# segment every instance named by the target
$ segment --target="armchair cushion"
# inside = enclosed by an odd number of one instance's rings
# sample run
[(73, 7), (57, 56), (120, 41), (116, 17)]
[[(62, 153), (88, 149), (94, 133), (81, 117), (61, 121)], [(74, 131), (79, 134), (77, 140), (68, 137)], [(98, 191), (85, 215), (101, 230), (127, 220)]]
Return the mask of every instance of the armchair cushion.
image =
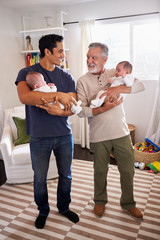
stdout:
[(25, 114), (22, 112), (17, 112), (19, 113), (14, 112), (10, 112), (8, 115), (8, 119), (10, 127), (11, 127), (14, 141), (18, 138), (17, 132), (17, 128), (13, 119), (13, 117), (17, 117), (20, 118), (25, 119)]
[(14, 121), (17, 128), (17, 132), (18, 140), (17, 138), (14, 144), (16, 146), (22, 144), (29, 143), (30, 139), (30, 136), (26, 134), (26, 120), (18, 117), (12, 117)]

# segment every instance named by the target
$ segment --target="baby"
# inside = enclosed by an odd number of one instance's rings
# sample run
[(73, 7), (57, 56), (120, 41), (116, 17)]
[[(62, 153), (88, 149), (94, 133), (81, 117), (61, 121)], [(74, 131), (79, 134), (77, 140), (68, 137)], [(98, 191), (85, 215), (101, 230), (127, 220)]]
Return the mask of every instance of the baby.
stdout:
[[(38, 72), (29, 72), (26, 77), (26, 81), (28, 85), (33, 91), (48, 92), (56, 92), (57, 90), (57, 88), (54, 83), (49, 83), (47, 84), (42, 74)], [(77, 103), (77, 107), (74, 103), (72, 106), (71, 111), (75, 114), (79, 114), (82, 109), (81, 105), (81, 101), (78, 101)], [(64, 107), (60, 102), (60, 105), (61, 109), (64, 109)], [(55, 102), (53, 102), (49, 104), (55, 104)]]
[[(108, 83), (111, 83), (111, 87), (115, 87), (116, 86), (125, 84), (127, 86), (132, 86), (134, 81), (134, 77), (131, 75), (132, 69), (132, 65), (127, 61), (123, 61), (119, 63), (118, 63), (116, 67), (116, 70), (115, 77), (108, 79), (107, 80)], [(106, 90), (103, 90), (99, 91), (95, 99), (91, 101), (91, 105), (90, 106), (91, 108), (95, 108), (100, 107), (104, 102), (104, 98), (105, 100), (106, 96), (99, 98), (105, 91)], [(123, 95), (123, 99), (124, 97), (126, 95)]]

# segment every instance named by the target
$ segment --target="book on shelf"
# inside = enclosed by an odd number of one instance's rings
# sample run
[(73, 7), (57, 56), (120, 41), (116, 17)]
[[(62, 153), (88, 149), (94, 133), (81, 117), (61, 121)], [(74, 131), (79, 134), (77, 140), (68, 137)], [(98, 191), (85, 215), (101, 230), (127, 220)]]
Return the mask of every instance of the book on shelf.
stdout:
[[(39, 53), (28, 53), (26, 56), (26, 66), (29, 67), (35, 64), (35, 63), (39, 63), (40, 61), (40, 57)], [(65, 52), (65, 55), (61, 62), (61, 66), (59, 66), (63, 69), (68, 69), (68, 66), (67, 55)]]
[(34, 65), (34, 64), (39, 62), (39, 53), (28, 53), (26, 56), (26, 63), (27, 67), (29, 67), (33, 65)]

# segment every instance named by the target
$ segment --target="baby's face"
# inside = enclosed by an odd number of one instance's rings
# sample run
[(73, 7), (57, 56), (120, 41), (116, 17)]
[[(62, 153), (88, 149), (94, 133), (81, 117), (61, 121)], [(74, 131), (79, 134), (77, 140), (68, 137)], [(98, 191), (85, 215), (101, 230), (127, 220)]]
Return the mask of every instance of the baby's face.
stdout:
[(124, 64), (118, 64), (116, 68), (116, 75), (115, 73), (116, 77), (122, 76), (123, 77), (125, 77), (127, 73), (127, 71), (124, 67)]

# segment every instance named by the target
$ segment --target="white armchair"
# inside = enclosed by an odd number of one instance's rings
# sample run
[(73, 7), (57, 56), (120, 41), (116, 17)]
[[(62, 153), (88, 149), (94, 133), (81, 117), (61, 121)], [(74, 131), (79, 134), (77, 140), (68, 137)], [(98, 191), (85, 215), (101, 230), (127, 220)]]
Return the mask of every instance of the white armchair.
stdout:
[[(15, 107), (10, 109), (6, 109), (4, 112), (4, 126), (0, 145), (4, 163), (7, 181), (7, 183), (12, 184), (17, 184), (24, 183), (33, 182), (33, 172), (31, 162), (30, 154), (29, 143), (27, 143), (15, 146), (14, 143), (17, 138), (17, 129), (15, 124), (12, 118), (13, 116), (25, 119), (25, 107), (23, 106), (18, 106), (20, 107)], [(50, 160), (50, 164), (48, 174), (48, 179), (50, 179), (58, 177), (57, 168), (55, 158), (53, 152)]]

